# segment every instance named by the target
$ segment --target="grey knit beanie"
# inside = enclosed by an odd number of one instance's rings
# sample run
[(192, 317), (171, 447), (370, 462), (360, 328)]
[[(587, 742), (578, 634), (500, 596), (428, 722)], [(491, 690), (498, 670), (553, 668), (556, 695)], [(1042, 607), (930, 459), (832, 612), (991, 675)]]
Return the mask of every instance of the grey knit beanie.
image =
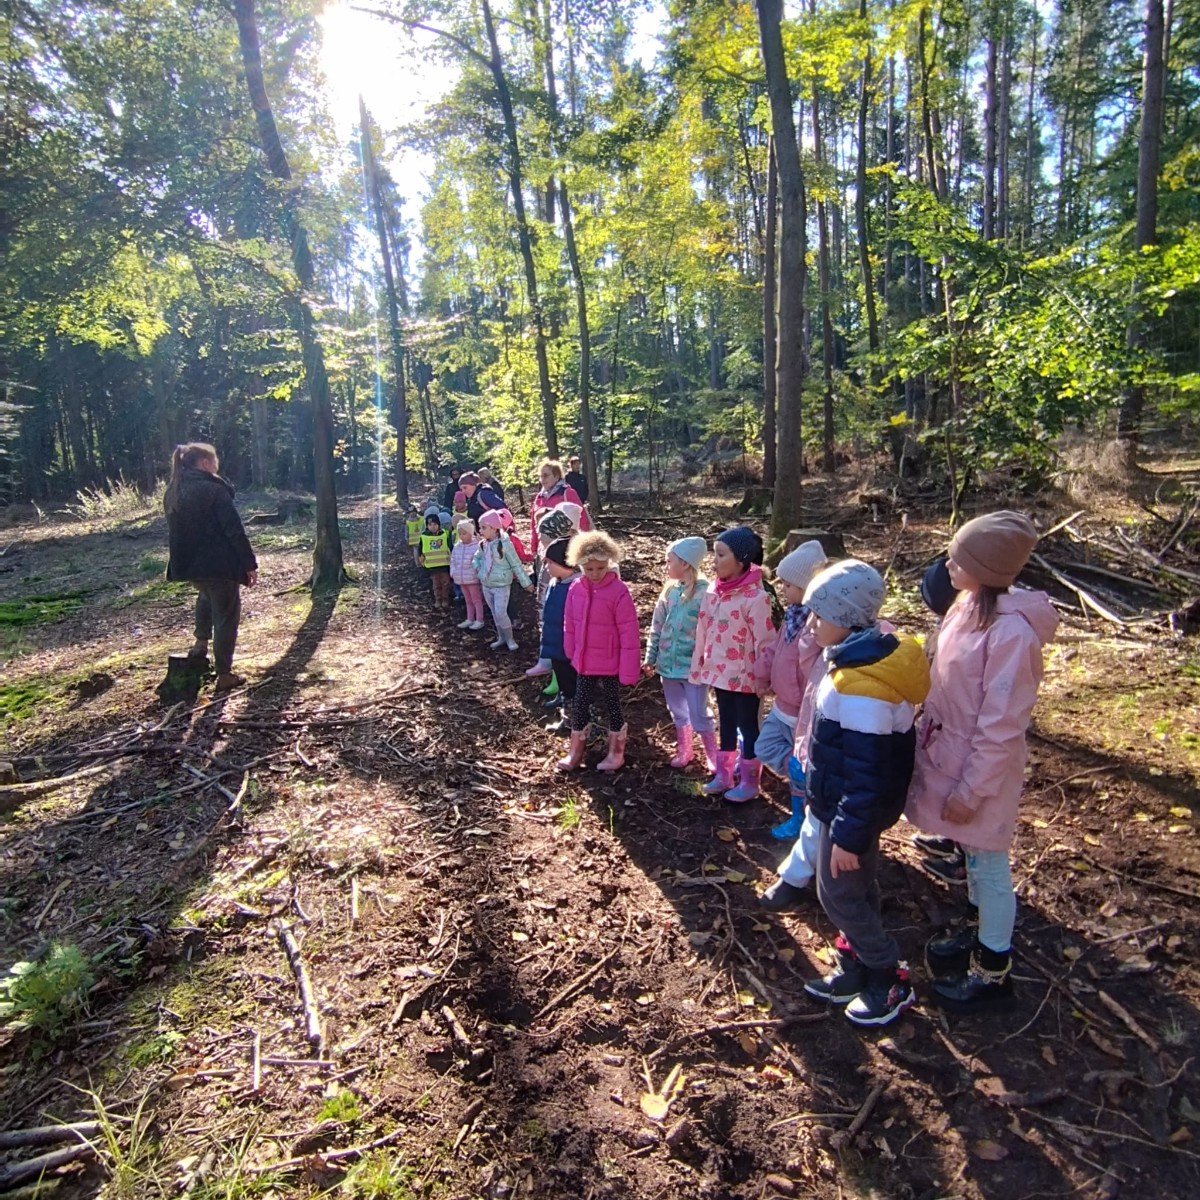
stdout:
[(800, 589), (806, 589), (815, 574), (827, 564), (827, 557), (820, 542), (814, 539), (805, 542), (794, 549), (781, 560), (775, 572), (777, 578)]
[(704, 538), (697, 536), (690, 536), (677, 540), (669, 545), (668, 552), (674, 554), (695, 570), (699, 570), (708, 552), (707, 544)]
[(816, 575), (809, 584), (804, 597), (804, 604), (819, 617), (834, 625), (851, 629), (864, 629), (875, 623), (886, 596), (886, 584), (877, 570), (861, 560), (846, 559), (827, 567)]

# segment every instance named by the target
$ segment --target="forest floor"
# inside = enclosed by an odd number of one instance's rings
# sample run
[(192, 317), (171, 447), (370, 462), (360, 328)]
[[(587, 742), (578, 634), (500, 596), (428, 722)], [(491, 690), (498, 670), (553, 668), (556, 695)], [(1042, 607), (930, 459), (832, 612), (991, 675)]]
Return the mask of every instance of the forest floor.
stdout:
[[(555, 774), (563, 742), (541, 729), (540, 682), (527, 682), (532, 612), (524, 609), (520, 654), (497, 653), (432, 614), (394, 509), (346, 500), (341, 523), (355, 582), (325, 601), (293, 589), (308, 574), (310, 530), (301, 523), (253, 531), (263, 582), (247, 595), (238, 664), (250, 686), (225, 698), (170, 708), (154, 695), (169, 653), (190, 640), (190, 590), (161, 583), (165, 528), (154, 514), (97, 524), (56, 519), (9, 532), (24, 543), (0, 559), (5, 600), (39, 619), (1, 628), (0, 752), (26, 779), (84, 765), (74, 783), (21, 801), (0, 821), (0, 968), (58, 945), (79, 948), (91, 979), (61, 973), (29, 1002), (41, 1030), (0, 1026), (0, 1110), (3, 1129), (99, 1119), (87, 1135), (96, 1148), (38, 1194), (140, 1198), (181, 1193), (205, 1200), (332, 1193), (362, 1197), (742, 1197), (1018, 1198), (1200, 1195), (1200, 850), (1196, 835), (1200, 778), (1200, 646), (1152, 624), (1125, 631), (1068, 618), (1049, 652), (1016, 846), (1018, 1011), (966, 1021), (921, 1004), (893, 1028), (866, 1034), (804, 999), (801, 982), (826, 968), (833, 930), (815, 907), (781, 918), (755, 906), (782, 853), (768, 831), (783, 815), (784, 788), (771, 781), (771, 801), (736, 807), (700, 795), (701, 769), (669, 770), (671, 730), (656, 683), (644, 681), (629, 696), (630, 762), (617, 776)], [(905, 629), (929, 628), (914, 583), (947, 534), (934, 514), (863, 514), (850, 493), (812, 484), (809, 512), (844, 533), (849, 550), (893, 571), (889, 614)], [(629, 552), (623, 570), (648, 621), (668, 540), (728, 525), (734, 497), (709, 492), (674, 496), (662, 512), (625, 502), (601, 520)], [(903, 823), (886, 835), (885, 918), (915, 965), (927, 934), (957, 914), (963, 897), (922, 874)], [(289, 934), (316, 1000), (311, 1029), (284, 946)], [(1137, 506), (1108, 505), (1093, 521), (1145, 521)], [(13, 1164), (45, 1151), (0, 1149), (0, 1192)], [(1043, 527), (1073, 510), (1050, 500), (1037, 513)], [(73, 987), (87, 991), (84, 1012), (62, 1011)]]

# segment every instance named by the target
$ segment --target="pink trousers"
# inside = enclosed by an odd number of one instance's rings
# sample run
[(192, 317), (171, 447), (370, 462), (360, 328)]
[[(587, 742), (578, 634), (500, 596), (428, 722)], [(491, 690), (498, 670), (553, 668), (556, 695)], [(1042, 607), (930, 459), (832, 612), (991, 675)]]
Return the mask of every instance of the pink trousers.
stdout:
[(475, 622), (484, 622), (486, 614), (482, 585), (477, 582), (459, 584), (464, 596), (466, 607), (466, 616), (468, 620)]

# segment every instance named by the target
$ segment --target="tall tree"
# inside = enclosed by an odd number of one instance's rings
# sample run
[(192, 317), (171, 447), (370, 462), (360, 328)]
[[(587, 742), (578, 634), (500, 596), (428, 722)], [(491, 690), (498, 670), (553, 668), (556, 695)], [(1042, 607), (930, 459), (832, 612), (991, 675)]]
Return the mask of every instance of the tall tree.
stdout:
[(315, 270), (290, 165), (281, 140), (264, 80), (257, 18), (253, 0), (234, 0), (233, 8), (251, 105), (254, 111), (261, 144), (272, 174), (285, 185), (282, 209), (284, 231), (290, 243), (292, 263), (301, 288), (292, 301), (300, 338), (304, 371), (312, 407), (316, 521), (311, 582), (314, 592), (339, 587), (346, 579), (339, 528), (333, 454), (333, 414), (324, 355), (309, 300), (315, 280)]
[[(404, 347), (400, 325), (400, 305), (393, 262), (392, 231), (395, 222), (389, 221), (381, 179), (372, 139), (373, 127), (364, 100), (359, 96), (360, 130), (363, 169), (375, 222), (383, 273), (388, 317), (389, 342), (393, 360), (394, 384), (392, 408), (392, 418), (397, 434), (395, 464), (397, 501), (402, 505), (407, 505), (409, 494), (406, 449), (408, 429), (408, 408), (406, 392)], [(430, 470), (437, 468), (437, 461), (427, 463)]]
[(801, 406), (804, 375), (804, 308), (806, 273), (805, 186), (793, 113), (793, 100), (782, 38), (782, 0), (756, 0), (762, 53), (770, 107), (780, 192), (776, 381), (778, 416), (777, 474), (771, 532), (781, 539), (800, 521), (803, 507), (802, 494), (803, 445), (801, 439)]
[[(1140, 252), (1157, 244), (1158, 185), (1165, 84), (1164, 59), (1164, 16), (1162, 0), (1146, 0), (1145, 11), (1141, 114), (1138, 144), (1135, 249)], [(1141, 430), (1145, 399), (1144, 387), (1140, 379), (1136, 378), (1127, 386), (1118, 417), (1117, 438), (1126, 444), (1131, 462), (1136, 452), (1136, 442)], [(1127, 344), (1133, 355), (1144, 349), (1147, 331), (1140, 295), (1140, 282), (1135, 282), (1132, 314), (1127, 335)]]

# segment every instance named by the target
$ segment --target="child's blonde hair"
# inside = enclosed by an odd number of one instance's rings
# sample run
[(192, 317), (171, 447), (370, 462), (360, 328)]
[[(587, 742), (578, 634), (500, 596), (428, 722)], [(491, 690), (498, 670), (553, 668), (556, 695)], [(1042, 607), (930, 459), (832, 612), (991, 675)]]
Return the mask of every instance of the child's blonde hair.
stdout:
[(574, 567), (578, 567), (589, 559), (604, 559), (613, 565), (621, 561), (621, 550), (613, 538), (602, 532), (594, 530), (577, 534), (571, 539), (567, 555), (569, 564)]
[[(698, 568), (694, 567), (680, 556), (676, 555), (691, 574), (690, 582), (685, 580), (685, 590), (682, 598), (684, 603), (690, 602), (694, 595), (697, 587), (702, 581), (707, 582), (706, 578)], [(675, 580), (668, 577), (664, 582), (659, 598), (664, 600), (672, 588), (681, 581)]]

